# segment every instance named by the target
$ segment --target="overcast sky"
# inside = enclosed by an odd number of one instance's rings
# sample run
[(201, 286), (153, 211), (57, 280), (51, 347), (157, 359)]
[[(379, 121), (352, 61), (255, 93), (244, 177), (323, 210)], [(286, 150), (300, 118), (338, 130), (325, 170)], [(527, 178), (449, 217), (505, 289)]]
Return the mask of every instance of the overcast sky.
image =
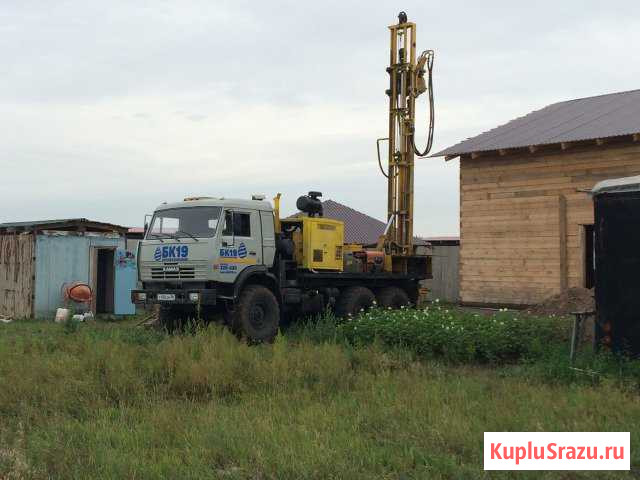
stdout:
[[(348, 1), (189, 1), (121, 2), (0, 0), (0, 222), (79, 217), (135, 226), (160, 203), (194, 195), (249, 197), (251, 193), (284, 194), (284, 211), (292, 212), (297, 195), (319, 189), (327, 197), (384, 220), (386, 213), (386, 184), (376, 165), (375, 138), (386, 136), (388, 29), (401, 8), (418, 24), (418, 50), (435, 49), (436, 130), (434, 152), (555, 101), (640, 88), (640, 1), (465, 2), (457, 1), (352, 2)], [(424, 235), (458, 234), (458, 162), (422, 158), (416, 166), (416, 233)], [(419, 98), (418, 127), (426, 117), (424, 97)]]

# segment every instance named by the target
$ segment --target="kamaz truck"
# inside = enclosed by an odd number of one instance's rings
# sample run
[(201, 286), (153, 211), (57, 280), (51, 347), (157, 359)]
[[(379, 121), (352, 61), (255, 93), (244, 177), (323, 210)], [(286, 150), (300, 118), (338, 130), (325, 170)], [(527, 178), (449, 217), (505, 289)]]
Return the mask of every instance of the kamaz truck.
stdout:
[(275, 338), (282, 318), (334, 308), (338, 316), (353, 315), (377, 302), (380, 306), (395, 308), (418, 301), (419, 281), (430, 276), (430, 256), (418, 254), (402, 258), (407, 270), (395, 271), (393, 259), (381, 250), (360, 245), (343, 243), (343, 222), (322, 217), (322, 205), (316, 191), (298, 199), (297, 206), (303, 210), (302, 215), (280, 220), (279, 215), (279, 196), (274, 199), (275, 207), (257, 195), (250, 200), (202, 198), (188, 198), (181, 202), (159, 205), (138, 248), (138, 270), (142, 288), (131, 292), (134, 304), (159, 304), (159, 322), (168, 328), (174, 328), (182, 321), (191, 318), (209, 318), (220, 313), (234, 331), (252, 341), (269, 341)]
[[(431, 259), (424, 247), (415, 245), (413, 233), (414, 185), (414, 156), (426, 156), (433, 141), (433, 98), (432, 79), (433, 51), (427, 50), (416, 57), (416, 27), (402, 11), (396, 24), (389, 26), (390, 38), (389, 88), (385, 92), (389, 100), (389, 136), (377, 140), (379, 166), (387, 180), (387, 225), (379, 240), (373, 245), (349, 244), (344, 242), (344, 224), (340, 221), (324, 217), (320, 192), (310, 192), (297, 199), (298, 215), (280, 219), (280, 195), (275, 196), (273, 206), (261, 196), (253, 196), (251, 200), (236, 200), (219, 198), (188, 198), (181, 202), (159, 205), (139, 245), (138, 268), (142, 288), (131, 293), (133, 302), (139, 304), (158, 304), (160, 322), (170, 328), (181, 320), (221, 313), (231, 328), (251, 341), (270, 341), (276, 336), (281, 319), (333, 307), (338, 316), (353, 315), (377, 302), (383, 308), (393, 308), (418, 301), (419, 282), (431, 276)], [(421, 152), (415, 145), (415, 98), (428, 91), (430, 120), (427, 129), (427, 147)], [(386, 172), (382, 163), (379, 146), (385, 141), (388, 147)]]

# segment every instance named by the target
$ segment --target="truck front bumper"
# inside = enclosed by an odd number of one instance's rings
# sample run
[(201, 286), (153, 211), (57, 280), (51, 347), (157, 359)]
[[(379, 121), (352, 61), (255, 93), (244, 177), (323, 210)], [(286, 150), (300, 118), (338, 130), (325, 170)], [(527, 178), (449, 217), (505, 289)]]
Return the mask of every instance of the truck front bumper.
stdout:
[(141, 290), (131, 290), (131, 301), (135, 304), (177, 304), (186, 305), (190, 304), (195, 305), (215, 305), (217, 300), (216, 289), (161, 289), (157, 290), (151, 289), (145, 289)]

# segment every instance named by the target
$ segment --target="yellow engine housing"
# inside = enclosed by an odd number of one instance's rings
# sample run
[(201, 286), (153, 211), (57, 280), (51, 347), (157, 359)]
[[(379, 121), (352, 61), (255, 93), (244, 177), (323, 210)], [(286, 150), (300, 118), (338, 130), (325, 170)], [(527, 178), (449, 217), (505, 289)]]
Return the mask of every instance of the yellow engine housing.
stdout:
[(340, 221), (321, 217), (298, 217), (289, 219), (283, 219), (281, 223), (299, 224), (302, 230), (294, 233), (292, 237), (295, 245), (295, 258), (298, 265), (302, 268), (313, 270), (324, 270), (343, 271), (344, 224)]

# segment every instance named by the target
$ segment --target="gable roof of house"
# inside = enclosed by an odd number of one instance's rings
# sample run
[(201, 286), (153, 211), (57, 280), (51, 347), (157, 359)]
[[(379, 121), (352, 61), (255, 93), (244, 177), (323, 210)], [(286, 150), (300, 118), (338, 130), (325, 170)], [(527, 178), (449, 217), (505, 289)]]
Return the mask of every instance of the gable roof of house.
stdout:
[(322, 202), (323, 208), (323, 216), (329, 218), (342, 221), (344, 222), (344, 242), (349, 243), (373, 244), (377, 242), (379, 237), (384, 233), (385, 223), (381, 221), (338, 202), (329, 199)]
[(465, 154), (516, 148), (520, 148), (586, 140), (601, 139), (640, 133), (640, 90), (627, 91), (566, 101), (555, 103), (518, 118), (472, 138), (468, 139), (432, 155), (432, 157), (444, 156), (453, 157)]
[[(338, 202), (330, 199), (322, 202), (323, 208), (323, 216), (330, 219), (339, 220), (344, 223), (344, 239), (345, 243), (353, 243), (367, 245), (375, 244), (383, 233), (386, 227), (385, 223), (379, 220)], [(420, 237), (414, 237), (414, 243), (417, 245), (429, 244), (448, 245), (454, 245), (459, 244), (459, 237), (445, 236), (424, 238)], [(292, 216), (302, 215), (302, 213), (298, 212)]]
[[(345, 205), (329, 199), (322, 202), (323, 210), (323, 217), (344, 222), (344, 243), (374, 244), (384, 232), (386, 224), (381, 221)], [(299, 212), (291, 216), (294, 217), (304, 215), (303, 213)]]

